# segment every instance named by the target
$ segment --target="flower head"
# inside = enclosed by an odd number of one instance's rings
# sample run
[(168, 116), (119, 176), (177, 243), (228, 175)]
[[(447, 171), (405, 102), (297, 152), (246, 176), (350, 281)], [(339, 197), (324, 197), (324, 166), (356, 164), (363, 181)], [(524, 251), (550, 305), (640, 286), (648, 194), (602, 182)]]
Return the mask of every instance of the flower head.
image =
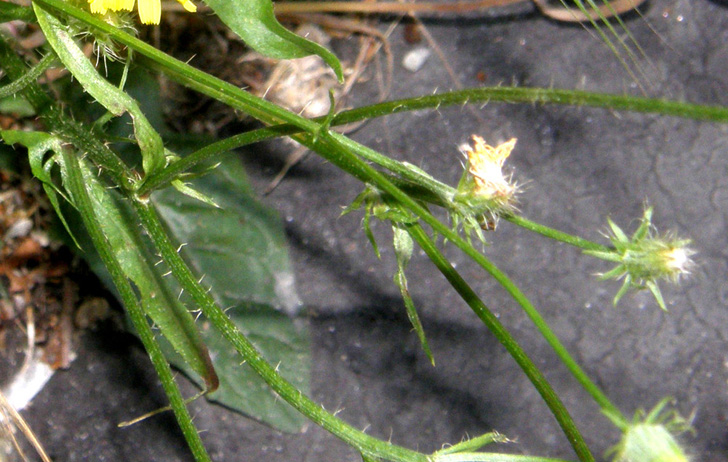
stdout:
[(494, 230), (500, 217), (513, 213), (516, 209), (515, 199), (518, 192), (518, 186), (511, 181), (511, 177), (504, 175), (502, 167), (516, 145), (515, 137), (495, 147), (488, 145), (480, 136), (472, 135), (473, 145), (461, 148), (468, 159), (467, 167), (457, 187), (457, 193), (454, 200), (458, 206), (451, 211), (451, 217), (455, 228), (462, 227), (468, 237), (473, 231), (483, 243), (485, 238), (480, 230)]
[(475, 185), (474, 194), (484, 197), (500, 197), (504, 198), (512, 196), (517, 188), (503, 175), (502, 167), (515, 146), (517, 140), (513, 138), (495, 147), (486, 144), (483, 138), (473, 134), (473, 146), (464, 148), (468, 159), (468, 170), (473, 177)]
[[(131, 11), (136, 0), (88, 0), (91, 12), (95, 14), (104, 14), (108, 11)], [(138, 8), (140, 20), (143, 24), (159, 24), (161, 16), (161, 0), (138, 0)], [(191, 0), (177, 0), (188, 12), (196, 12), (196, 7)]]
[(661, 279), (667, 279), (677, 283), (681, 276), (689, 274), (693, 266), (693, 262), (690, 257), (696, 252), (687, 247), (691, 240), (679, 239), (669, 234), (661, 236), (655, 234), (651, 221), (652, 215), (652, 207), (646, 207), (640, 225), (632, 236), (628, 237), (621, 228), (610, 219), (607, 219), (611, 232), (609, 237), (614, 248), (605, 251), (599, 250), (589, 250), (584, 253), (618, 264), (613, 269), (601, 275), (601, 279), (624, 279), (623, 285), (614, 298), (615, 305), (630, 288), (641, 289), (646, 288), (650, 290), (661, 308), (666, 309), (657, 281)]

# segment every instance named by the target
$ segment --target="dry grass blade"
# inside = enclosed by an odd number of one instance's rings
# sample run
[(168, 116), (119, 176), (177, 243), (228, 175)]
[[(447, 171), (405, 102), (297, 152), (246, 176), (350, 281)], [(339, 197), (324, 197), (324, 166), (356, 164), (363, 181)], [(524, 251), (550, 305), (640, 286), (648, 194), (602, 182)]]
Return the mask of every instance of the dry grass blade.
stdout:
[(43, 462), (51, 462), (51, 460), (45, 451), (37, 438), (25, 420), (7, 400), (4, 395), (0, 391), (0, 418), (9, 438), (11, 438), (18, 452), (24, 460), (28, 460), (23, 453), (18, 442), (14, 436), (12, 426), (20, 430), (39, 455)]
[(534, 4), (538, 7), (542, 14), (552, 19), (563, 22), (587, 22), (604, 18), (608, 18), (626, 13), (635, 9), (645, 2), (645, 0), (616, 0), (609, 2), (605, 1), (604, 4), (586, 14), (576, 7), (572, 8), (561, 5), (553, 5), (547, 0), (533, 0)]

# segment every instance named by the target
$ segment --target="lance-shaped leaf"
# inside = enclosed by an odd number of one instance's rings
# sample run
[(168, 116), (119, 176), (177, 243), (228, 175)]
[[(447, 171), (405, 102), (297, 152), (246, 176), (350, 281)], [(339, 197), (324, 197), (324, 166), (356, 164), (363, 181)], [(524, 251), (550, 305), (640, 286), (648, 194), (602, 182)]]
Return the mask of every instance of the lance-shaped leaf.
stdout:
[(272, 0), (205, 0), (205, 2), (233, 32), (240, 36), (247, 45), (264, 55), (279, 59), (293, 59), (315, 54), (322, 58), (335, 72), (339, 81), (343, 83), (343, 71), (338, 58), (325, 48), (301, 37), (284, 28), (275, 18)]
[(207, 391), (214, 391), (218, 386), (218, 378), (213, 367), (207, 348), (197, 330), (193, 318), (177, 297), (162, 280), (160, 274), (154, 269), (153, 260), (146, 250), (136, 217), (129, 216), (129, 210), (123, 210), (112, 196), (114, 192), (102, 185), (97, 177), (88, 168), (84, 168), (83, 174), (86, 186), (97, 216), (122, 268), (135, 285), (140, 294), (143, 308), (175, 350), (190, 368), (204, 380)]
[[(152, 200), (172, 239), (186, 245), (179, 251), (194, 271), (200, 275), (202, 285), (211, 289), (210, 293), (242, 332), (252, 341), (269, 362), (278, 366), (279, 373), (304, 393), (309, 391), (310, 365), (309, 337), (305, 326), (288, 317), (301, 307), (293, 285), (294, 279), (287, 253), (285, 236), (278, 215), (258, 202), (248, 184), (243, 167), (237, 159), (228, 159), (209, 174), (190, 181), (195, 190), (207, 197), (213, 198), (218, 207), (213, 207), (170, 188), (152, 193)], [(205, 320), (201, 334), (215, 359), (215, 367), (220, 377), (220, 388), (207, 397), (282, 430), (292, 432), (300, 431), (306, 419), (283, 400), (248, 366), (240, 363), (240, 354)], [(171, 358), (174, 365), (186, 370), (186, 366)]]
[(39, 24), (45, 35), (48, 42), (69, 71), (92, 97), (110, 112), (116, 116), (121, 116), (127, 111), (132, 118), (134, 127), (134, 134), (142, 154), (142, 161), (144, 172), (150, 174), (166, 166), (166, 161), (161, 137), (154, 129), (140, 109), (138, 103), (126, 93), (109, 82), (100, 75), (70, 35), (66, 27), (56, 18), (34, 3), (33, 7), (38, 19)]
[[(197, 330), (191, 315), (163, 281), (154, 266), (154, 260), (146, 250), (136, 218), (130, 215), (130, 211), (120, 208), (120, 196), (112, 189), (107, 188), (93, 172), (82, 162), (84, 184), (90, 197), (94, 212), (107, 239), (114, 250), (116, 258), (126, 275), (134, 284), (139, 294), (143, 308), (147, 314), (191, 370), (202, 378), (208, 391), (217, 389), (218, 381), (208, 351)], [(58, 195), (62, 194), (74, 204), (74, 197), (69, 191), (63, 193), (53, 181), (52, 168), (59, 165), (64, 183), (67, 177), (67, 168), (60, 153), (62, 141), (51, 134), (39, 132), (26, 133), (4, 131), (2, 135), (5, 142), (23, 144), (29, 149), (33, 174), (42, 181), (54, 207), (61, 217)], [(101, 263), (97, 255), (90, 252), (92, 245), (84, 245), (87, 258), (91, 259), (90, 263), (98, 267)], [(50, 150), (53, 154), (47, 155)]]

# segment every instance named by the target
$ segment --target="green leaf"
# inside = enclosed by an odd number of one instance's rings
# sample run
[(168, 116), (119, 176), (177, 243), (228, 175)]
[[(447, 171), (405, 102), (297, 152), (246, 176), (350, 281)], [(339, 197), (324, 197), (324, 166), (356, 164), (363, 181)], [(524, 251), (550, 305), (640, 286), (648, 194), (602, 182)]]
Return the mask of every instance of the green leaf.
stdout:
[[(293, 278), (287, 254), (285, 238), (278, 215), (256, 201), (247, 183), (245, 172), (237, 159), (230, 159), (210, 174), (192, 181), (195, 190), (215, 200), (219, 208), (212, 207), (169, 188), (153, 193), (152, 199), (173, 240), (184, 244), (179, 252), (202, 279), (202, 284), (211, 288), (211, 294), (241, 330), (260, 350), (268, 361), (279, 366), (280, 373), (305, 394), (309, 389), (310, 363), (308, 332), (288, 316), (299, 308), (299, 301), (293, 286)], [(253, 370), (241, 364), (239, 354), (203, 321), (202, 335), (215, 360), (215, 366), (220, 378), (220, 388), (209, 398), (285, 431), (299, 431), (306, 419), (277, 396)], [(185, 371), (185, 364), (173, 363)]]
[(32, 105), (21, 95), (14, 95), (0, 100), (0, 113), (7, 114), (14, 114), (20, 117), (30, 117), (36, 115), (36, 112)]
[(376, 190), (369, 186), (367, 186), (354, 200), (353, 202), (342, 211), (341, 216), (345, 215), (361, 208), (364, 208), (364, 215), (362, 221), (362, 226), (366, 236), (372, 246), (373, 249), (377, 258), (381, 259), (381, 255), (373, 233), (371, 227), (371, 218), (373, 210), (380, 198)]
[(616, 240), (621, 243), (628, 243), (630, 240), (620, 227), (617, 225), (608, 217), (607, 220), (610, 228)]
[(628, 273), (626, 266), (621, 264), (611, 270), (599, 276), (599, 280), (618, 279)]
[(247, 45), (264, 55), (279, 59), (293, 59), (315, 54), (322, 58), (334, 71), (339, 81), (343, 83), (343, 73), (341, 65), (337, 57), (324, 47), (303, 38), (286, 29), (275, 19), (272, 0), (205, 0), (205, 2), (233, 32), (240, 36)]
[(6, 1), (0, 2), (0, 23), (8, 22), (14, 20), (19, 20), (25, 22), (35, 22), (35, 16), (30, 8), (26, 6), (17, 5)]
[(582, 252), (586, 255), (588, 255), (604, 260), (620, 263), (623, 259), (622, 255), (611, 250), (607, 251), (595, 250), (585, 250)]
[(641, 220), (640, 225), (633, 235), (632, 242), (636, 242), (641, 240), (646, 237), (652, 225), (653, 207), (646, 207), (644, 211), (643, 217)]
[(477, 437), (465, 440), (451, 446), (445, 448), (434, 453), (435, 457), (443, 455), (468, 452), (476, 451), (489, 444), (496, 443), (501, 443), (508, 442), (508, 439), (504, 436), (497, 432), (489, 432)]
[(63, 192), (54, 184), (51, 175), (51, 170), (55, 162), (50, 161), (45, 162), (46, 155), (49, 151), (54, 152), (53, 157), (62, 149), (62, 140), (48, 133), (42, 132), (29, 132), (10, 130), (2, 130), (0, 133), (4, 142), (9, 145), (20, 144), (28, 148), (31, 170), (32, 174), (40, 180), (52, 206), (75, 245), (80, 248), (80, 246), (75, 237), (62, 212), (58, 198), (59, 195), (67, 199)]
[(204, 203), (213, 207), (219, 207), (210, 197), (206, 196), (193, 188), (179, 179), (171, 181), (171, 185), (179, 192)]
[(121, 199), (118, 194), (106, 187), (90, 169), (84, 168), (82, 172), (87, 189), (104, 234), (114, 250), (117, 259), (126, 275), (135, 285), (140, 295), (142, 306), (147, 314), (191, 370), (204, 380), (206, 389), (213, 390), (217, 388), (218, 381), (207, 349), (190, 314), (162, 278), (154, 264), (155, 260), (147, 250), (147, 244), (143, 241), (137, 219), (128, 208), (120, 207)]
[[(160, 275), (153, 265), (154, 261), (146, 250), (146, 246), (141, 237), (137, 219), (121, 207), (121, 198), (116, 192), (106, 187), (86, 164), (82, 172), (86, 188), (104, 234), (114, 250), (117, 259), (128, 278), (133, 281), (140, 295), (143, 308), (180, 356), (189, 366), (190, 370), (202, 377), (207, 389), (216, 389), (217, 379), (208, 353), (198, 334), (192, 317), (162, 281)], [(78, 232), (73, 233), (61, 210), (58, 195), (66, 197), (54, 182), (51, 173), (55, 165), (59, 165), (65, 183), (67, 176), (66, 168), (59, 154), (63, 148), (62, 140), (48, 133), (36, 132), (2, 131), (2, 139), (9, 144), (22, 144), (28, 148), (32, 172), (42, 183), (54, 208), (74, 240)], [(97, 271), (102, 266), (98, 254), (92, 253), (93, 245), (84, 245), (91, 264), (97, 266)], [(47, 157), (49, 151), (54, 154)], [(73, 196), (69, 202), (73, 203)]]
[(622, 285), (613, 299), (613, 304), (615, 308), (621, 299), (627, 292), (632, 286), (632, 281), (631, 276), (627, 275)]
[(45, 35), (47, 40), (58, 56), (61, 61), (89, 94), (112, 114), (120, 116), (127, 112), (133, 118), (134, 133), (141, 151), (144, 173), (150, 174), (162, 169), (166, 164), (162, 140), (144, 115), (136, 101), (125, 92), (113, 85), (99, 74), (68, 32), (67, 28), (56, 18), (35, 3), (33, 5), (39, 24)]
[(646, 281), (645, 284), (649, 290), (650, 290), (659, 306), (663, 311), (668, 311), (664, 300), (659, 287), (656, 282), (652, 281)]
[(409, 292), (405, 271), (413, 251), (413, 240), (407, 231), (398, 225), (393, 225), (393, 245), (397, 261), (398, 268), (394, 277), (394, 281), (399, 288), (404, 301), (407, 314), (410, 321), (419, 339), (425, 353), (434, 367), (435, 361), (413, 301)]

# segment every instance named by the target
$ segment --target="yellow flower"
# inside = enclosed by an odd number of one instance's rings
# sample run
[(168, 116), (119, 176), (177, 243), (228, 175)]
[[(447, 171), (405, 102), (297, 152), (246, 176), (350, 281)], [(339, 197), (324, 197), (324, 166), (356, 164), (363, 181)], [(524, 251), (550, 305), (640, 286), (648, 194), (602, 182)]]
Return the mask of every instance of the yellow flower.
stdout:
[(472, 137), (474, 143), (472, 148), (468, 146), (465, 150), (469, 164), (469, 171), (473, 177), (475, 184), (475, 194), (484, 197), (510, 197), (515, 192), (516, 186), (510, 183), (510, 181), (504, 177), (502, 170), (503, 164), (513, 149), (517, 140), (514, 138), (496, 147), (489, 146), (480, 136), (474, 135)]
[[(104, 14), (108, 11), (131, 11), (136, 0), (88, 0), (91, 12), (95, 14)], [(159, 24), (161, 15), (161, 0), (138, 0), (138, 7), (140, 20), (144, 24)], [(177, 0), (188, 12), (196, 12), (196, 7), (191, 0)]]

